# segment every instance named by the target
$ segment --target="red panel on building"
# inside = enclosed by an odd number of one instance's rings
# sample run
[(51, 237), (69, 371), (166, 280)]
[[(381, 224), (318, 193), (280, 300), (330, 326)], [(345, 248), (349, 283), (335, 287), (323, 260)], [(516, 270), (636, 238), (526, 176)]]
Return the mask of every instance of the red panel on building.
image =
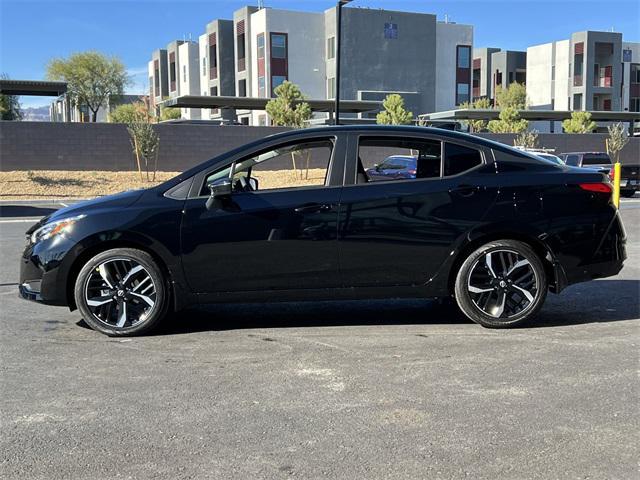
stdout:
[(245, 33), (245, 22), (246, 21), (242, 20), (238, 22), (236, 26), (236, 34), (239, 35)]
[(574, 52), (576, 55), (579, 54), (583, 54), (584, 52), (584, 42), (579, 42), (574, 45)]
[(480, 69), (481, 67), (481, 58), (475, 58), (477, 59), (473, 59), (473, 68), (476, 69)]

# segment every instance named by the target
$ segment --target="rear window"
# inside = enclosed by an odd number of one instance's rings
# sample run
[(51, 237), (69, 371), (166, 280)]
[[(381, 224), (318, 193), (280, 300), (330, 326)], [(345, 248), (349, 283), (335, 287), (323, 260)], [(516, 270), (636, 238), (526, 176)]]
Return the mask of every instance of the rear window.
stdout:
[(594, 165), (611, 164), (611, 160), (609, 156), (603, 153), (604, 154), (587, 154), (583, 156), (582, 166), (590, 165)]
[(577, 155), (568, 155), (565, 157), (565, 161), (567, 165), (572, 166), (578, 166), (579, 162), (579, 156)]

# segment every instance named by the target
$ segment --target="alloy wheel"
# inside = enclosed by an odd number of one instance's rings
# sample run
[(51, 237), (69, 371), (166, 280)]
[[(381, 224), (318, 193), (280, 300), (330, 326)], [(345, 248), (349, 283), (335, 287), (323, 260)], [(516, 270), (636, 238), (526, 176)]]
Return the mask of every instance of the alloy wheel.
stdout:
[(156, 305), (156, 286), (150, 274), (145, 267), (133, 259), (125, 258), (113, 258), (100, 263), (88, 276), (84, 287), (85, 300), (88, 307), (95, 319), (109, 327), (120, 329), (134, 327), (148, 318), (154, 310)]
[(467, 286), (473, 304), (485, 314), (495, 318), (508, 319), (522, 314), (534, 306), (539, 290), (539, 282), (538, 275), (528, 259), (518, 252), (508, 249), (491, 250), (478, 258), (470, 270)]

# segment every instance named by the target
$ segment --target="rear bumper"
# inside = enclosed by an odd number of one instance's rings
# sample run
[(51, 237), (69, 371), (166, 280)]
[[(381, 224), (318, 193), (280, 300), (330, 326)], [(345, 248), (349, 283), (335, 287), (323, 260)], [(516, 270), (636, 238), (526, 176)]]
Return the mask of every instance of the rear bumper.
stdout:
[(556, 286), (555, 291), (558, 293), (569, 285), (601, 278), (611, 277), (617, 275), (622, 269), (627, 256), (626, 249), (626, 234), (618, 212), (616, 211), (614, 217), (610, 223), (595, 252), (589, 260), (573, 266), (570, 268), (560, 265), (556, 265)]

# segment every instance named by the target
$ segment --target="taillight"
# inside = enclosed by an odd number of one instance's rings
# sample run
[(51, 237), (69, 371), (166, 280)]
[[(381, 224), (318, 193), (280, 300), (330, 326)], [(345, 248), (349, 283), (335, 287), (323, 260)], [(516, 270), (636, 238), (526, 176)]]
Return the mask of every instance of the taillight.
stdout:
[(615, 168), (613, 168), (609, 171), (608, 175), (610, 179), (611, 182), (613, 183), (615, 179)]
[(612, 194), (612, 188), (610, 184), (606, 183), (579, 183), (579, 187), (584, 190), (594, 192)]

